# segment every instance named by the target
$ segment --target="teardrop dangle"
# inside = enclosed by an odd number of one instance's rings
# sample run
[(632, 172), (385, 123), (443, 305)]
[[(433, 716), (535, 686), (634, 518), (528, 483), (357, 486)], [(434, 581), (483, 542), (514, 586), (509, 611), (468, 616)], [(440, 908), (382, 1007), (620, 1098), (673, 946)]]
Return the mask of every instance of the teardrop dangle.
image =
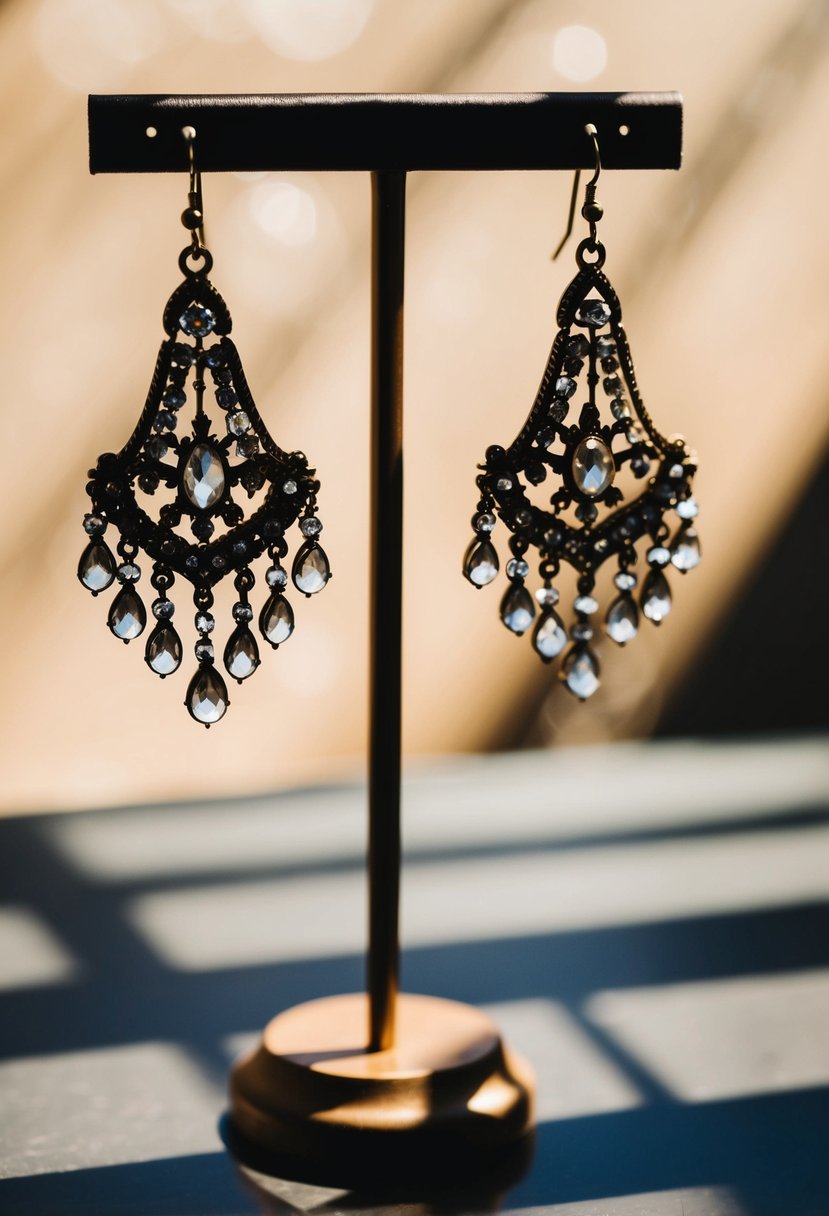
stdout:
[(697, 531), (690, 523), (686, 523), (678, 530), (671, 545), (671, 564), (681, 572), (685, 573), (695, 568), (701, 560), (701, 551)]
[(502, 600), (500, 610), (501, 620), (508, 630), (520, 636), (530, 627), (535, 616), (535, 606), (532, 597), (524, 585), (522, 581), (515, 581), (506, 591)]
[(550, 662), (560, 654), (567, 642), (567, 634), (563, 622), (553, 608), (544, 608), (542, 612), (533, 634), (533, 647), (544, 662)]
[[(169, 297), (162, 316), (165, 333), (144, 407), (131, 436), (119, 452), (101, 454), (86, 486), (93, 506), (82, 522), (88, 539), (77, 569), (80, 582), (95, 595), (119, 581), (120, 586), (108, 613), (109, 630), (126, 643), (144, 633), (147, 612), (135, 586), (141, 572), (135, 560), (142, 552), (153, 565), (152, 584), (159, 596), (151, 603), (155, 622), (144, 647), (145, 663), (161, 679), (174, 675), (182, 663), (183, 647), (179, 629), (171, 623), (175, 607), (166, 594), (177, 577), (192, 584), (195, 606), (195, 653), (200, 667), (189, 683), (185, 704), (191, 716), (206, 726), (222, 719), (229, 704), (225, 682), (215, 665), (213, 590), (223, 578), (232, 577), (239, 597), (233, 609), (234, 624), (221, 656), (228, 674), (242, 683), (260, 666), (259, 647), (251, 625), (255, 615), (249, 599), (254, 586), (254, 563), (268, 555), (267, 592), (259, 623), (268, 642), (276, 648), (294, 632), (294, 614), (284, 595), (290, 531), (296, 524), (303, 538), (291, 568), (295, 586), (308, 597), (319, 593), (331, 578), (330, 560), (318, 540), (323, 526), (316, 511), (320, 483), (303, 452), (283, 450), (271, 436), (252, 396), (238, 350), (231, 338), (232, 318), (225, 302), (209, 278), (214, 259), (203, 243), (203, 208), (191, 128), (185, 128), (182, 162), (191, 171), (188, 205), (181, 218), (191, 240), (178, 259), (182, 280)], [(109, 527), (118, 534), (117, 558), (103, 537)]]
[(499, 571), (499, 561), (497, 552), (488, 537), (471, 542), (464, 557), (463, 570), (465, 577), (475, 586), (479, 588), (487, 585), (495, 579)]
[(672, 598), (669, 584), (662, 570), (658, 567), (652, 567), (643, 585), (641, 596), (641, 607), (643, 615), (654, 624), (660, 624), (669, 614), (672, 608)]
[(564, 658), (560, 673), (560, 678), (568, 690), (581, 701), (585, 701), (597, 691), (600, 685), (600, 671), (597, 657), (587, 644), (577, 642)]
[(624, 646), (637, 636), (639, 627), (639, 613), (635, 602), (629, 592), (622, 592), (611, 604), (605, 617), (605, 629), (609, 637), (620, 646)]

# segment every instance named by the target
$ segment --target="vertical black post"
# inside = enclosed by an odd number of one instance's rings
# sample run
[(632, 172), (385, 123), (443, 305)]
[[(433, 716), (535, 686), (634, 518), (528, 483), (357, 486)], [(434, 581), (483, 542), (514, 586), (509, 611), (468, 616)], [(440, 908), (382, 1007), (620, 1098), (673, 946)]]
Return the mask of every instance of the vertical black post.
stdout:
[(369, 807), (369, 942), (367, 979), (370, 1011), (369, 1046), (373, 1052), (393, 1046), (399, 967), (398, 917), (401, 855), (400, 810), (401, 740), (402, 525), (403, 519), (402, 409), (403, 317), (406, 174), (402, 172), (372, 173), (372, 211), (371, 543)]

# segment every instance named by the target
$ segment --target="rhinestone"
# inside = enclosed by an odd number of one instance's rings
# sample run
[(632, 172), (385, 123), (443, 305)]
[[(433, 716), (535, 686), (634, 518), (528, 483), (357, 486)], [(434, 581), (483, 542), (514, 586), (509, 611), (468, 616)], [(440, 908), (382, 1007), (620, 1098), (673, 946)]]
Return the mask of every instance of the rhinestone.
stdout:
[(182, 483), (187, 498), (198, 508), (203, 510), (212, 507), (223, 495), (226, 483), (223, 461), (209, 443), (199, 443), (193, 449), (184, 468)]
[(190, 682), (185, 703), (193, 718), (208, 727), (217, 722), (224, 716), (229, 704), (226, 686), (220, 674), (212, 666), (198, 669)]
[(232, 548), (233, 555), (236, 557), (244, 557), (248, 551), (246, 542), (242, 540), (238, 540), (233, 543)]
[(618, 645), (623, 646), (634, 639), (638, 633), (639, 621), (638, 610), (635, 602), (629, 594), (622, 594), (613, 601), (608, 610), (605, 620), (605, 629), (609, 637)]
[(198, 304), (191, 304), (182, 314), (179, 319), (179, 326), (183, 331), (191, 336), (202, 336), (209, 333), (214, 329), (216, 322), (215, 314), (209, 309)]
[(196, 353), (195, 348), (185, 343), (176, 343), (173, 348), (172, 355), (172, 361), (173, 365), (179, 368), (189, 368), (195, 360)]
[(679, 517), (684, 520), (691, 520), (697, 517), (699, 510), (697, 502), (692, 496), (676, 504), (676, 512)]
[(549, 409), (548, 414), (549, 419), (556, 423), (560, 423), (566, 416), (569, 408), (566, 401), (558, 399), (553, 401)]
[(593, 614), (597, 611), (599, 606), (597, 601), (592, 595), (586, 594), (580, 594), (574, 601), (574, 610), (578, 613), (588, 615)]
[(509, 578), (525, 578), (529, 573), (529, 565), (524, 559), (518, 558), (513, 558), (508, 561), (506, 568), (506, 573)]
[(507, 477), (500, 477), (496, 483), (496, 489), (501, 492), (507, 492), (513, 488), (513, 483), (511, 478)]
[(275, 647), (287, 640), (291, 635), (294, 629), (294, 616), (290, 605), (283, 595), (275, 592), (266, 603), (260, 615), (259, 626), (265, 638)]
[(177, 670), (182, 660), (182, 646), (181, 641), (174, 627), (168, 623), (163, 623), (155, 628), (148, 639), (145, 651), (145, 660), (154, 672), (163, 678)]
[(535, 616), (535, 606), (532, 598), (524, 585), (520, 583), (513, 583), (506, 592), (501, 602), (500, 609), (501, 620), (508, 629), (520, 636), (528, 629)]
[(671, 561), (675, 568), (684, 573), (696, 567), (701, 559), (701, 551), (697, 532), (691, 525), (685, 524), (676, 534), (671, 547)]
[(560, 598), (559, 593), (555, 587), (551, 586), (544, 586), (537, 589), (534, 596), (541, 607), (548, 606), (553, 606), (558, 603)]
[(611, 451), (603, 441), (592, 436), (583, 440), (575, 450), (572, 460), (572, 472), (574, 480), (579, 491), (591, 497), (600, 496), (611, 484), (615, 475), (615, 465)]
[(571, 378), (566, 376), (561, 376), (556, 380), (555, 389), (556, 396), (566, 399), (570, 398), (575, 393), (577, 386), (577, 382)]
[(239, 601), (233, 605), (232, 613), (234, 620), (238, 623), (243, 623), (252, 620), (253, 616), (253, 611), (249, 604), (243, 601)]
[(225, 354), (220, 343), (216, 343), (208, 348), (205, 353), (205, 363), (209, 368), (214, 369), (225, 365)]
[(578, 621), (572, 626), (571, 633), (573, 640), (583, 642), (590, 641), (593, 637), (593, 628), (587, 622)]
[(109, 548), (103, 540), (97, 540), (89, 543), (80, 558), (78, 568), (78, 577), (84, 586), (95, 595), (111, 586), (115, 577), (115, 559)]
[(474, 517), (473, 522), (473, 526), (477, 532), (487, 533), (492, 532), (496, 524), (496, 520), (495, 515), (490, 512), (482, 512)]
[(201, 633), (207, 634), (213, 631), (215, 624), (215, 619), (211, 613), (205, 612), (198, 612), (195, 617), (195, 625), (197, 630)]
[(292, 580), (297, 589), (308, 596), (317, 593), (323, 589), (330, 577), (330, 568), (327, 556), (321, 546), (312, 542), (306, 542), (297, 553), (292, 568)]
[(252, 435), (241, 437), (237, 442), (236, 449), (236, 453), (239, 458), (250, 459), (256, 456), (259, 450), (259, 441), (257, 437)]
[(283, 484), (283, 492), (288, 495), (292, 495), (297, 493), (298, 486), (296, 481), (292, 479), (288, 479)]
[(584, 365), (583, 359), (579, 358), (568, 357), (564, 360), (563, 367), (564, 372), (569, 376), (574, 377), (580, 373)]
[(174, 614), (175, 610), (175, 606), (173, 602), (166, 598), (157, 598), (152, 605), (152, 611), (155, 618), (160, 620), (171, 618)]
[(617, 352), (615, 340), (609, 337), (599, 337), (596, 346), (598, 356), (602, 359), (615, 356)]
[(141, 573), (140, 567), (131, 562), (125, 562), (118, 566), (116, 573), (119, 582), (124, 583), (132, 583), (136, 582), (140, 579)]
[(322, 529), (322, 525), (319, 519), (314, 516), (307, 516), (300, 523), (300, 530), (303, 536), (307, 538), (311, 538), (319, 535)]
[(227, 429), (229, 433), (235, 436), (240, 436), (246, 433), (250, 428), (250, 420), (248, 414), (241, 410), (228, 415), (227, 418)]
[(565, 657), (561, 668), (560, 677), (570, 692), (580, 700), (584, 701), (595, 693), (600, 685), (598, 660), (589, 647), (583, 644), (575, 644)]
[(674, 464), (668, 471), (668, 476), (672, 479), (681, 479), (684, 475), (684, 467), (680, 464)]
[(168, 387), (165, 391), (162, 398), (163, 403), (168, 409), (175, 410), (181, 408), (185, 403), (186, 399), (186, 395), (183, 390), (177, 387)]
[(212, 567), (217, 570), (223, 570), (227, 564), (226, 558), (220, 554), (217, 554), (212, 557), (211, 562)]
[(141, 597), (128, 585), (124, 585), (110, 607), (107, 622), (108, 626), (115, 636), (126, 642), (138, 637), (143, 631), (146, 623), (146, 613)]
[(151, 459), (158, 460), (162, 459), (167, 453), (169, 449), (167, 443), (163, 437), (159, 435), (153, 435), (146, 440), (145, 447), (146, 453)]
[(589, 352), (589, 342), (585, 336), (581, 334), (576, 334), (568, 338), (565, 349), (568, 355), (576, 357), (583, 357)]
[(652, 569), (645, 580), (641, 595), (641, 605), (643, 614), (655, 624), (659, 624), (671, 612), (672, 602), (669, 585), (664, 575), (660, 569)]
[(176, 415), (169, 410), (161, 409), (157, 413), (153, 422), (153, 428), (157, 431), (171, 431), (175, 429), (176, 425)]
[(620, 378), (616, 375), (608, 375), (603, 380), (603, 388), (606, 394), (612, 397), (616, 396), (624, 390)]
[(636, 455), (631, 460), (631, 470), (637, 478), (645, 477), (650, 469), (650, 461), (643, 455)]
[(582, 303), (577, 311), (582, 323), (593, 328), (598, 328), (607, 323), (611, 316), (611, 310), (607, 303), (602, 300), (587, 300)]
[(191, 553), (186, 557), (185, 562), (186, 568), (192, 571), (198, 569), (199, 565), (199, 559), (197, 555)]
[(246, 625), (242, 624), (231, 634), (226, 645), (223, 656), (225, 667), (229, 674), (240, 683), (254, 673), (260, 661), (258, 649), (255, 639)]
[(230, 369), (226, 367), (211, 368), (211, 372), (215, 384), (220, 385), (229, 385), (232, 381), (232, 373)]
[(547, 449), (553, 444), (556, 438), (556, 433), (554, 429), (549, 427), (545, 427), (537, 433), (537, 442), (540, 447)]
[(102, 534), (105, 530), (107, 526), (107, 521), (100, 515), (90, 513), (86, 513), (83, 519), (83, 526), (88, 535), (92, 536)]
[(614, 585), (621, 591), (631, 591), (637, 584), (637, 576), (633, 573), (626, 571), (619, 571), (614, 577)]
[(611, 403), (611, 412), (616, 419), (620, 421), (628, 421), (631, 417), (631, 411), (630, 406), (626, 399), (617, 396)]
[(619, 365), (615, 357), (611, 356), (606, 356), (601, 359), (602, 370), (609, 374), (617, 371)]
[(671, 561), (671, 554), (669, 549), (662, 545), (656, 545), (648, 550), (646, 554), (646, 559), (651, 565), (660, 566), (665, 566)]
[(236, 405), (238, 400), (237, 395), (233, 389), (228, 387), (222, 387), (217, 390), (215, 395), (217, 403), (222, 409), (229, 409)]
[(563, 649), (567, 642), (567, 635), (560, 617), (550, 608), (542, 613), (534, 631), (532, 641), (533, 647), (543, 660), (548, 662), (555, 658)]
[(274, 565), (268, 568), (265, 575), (268, 586), (275, 588), (284, 588), (287, 584), (288, 578), (287, 571), (281, 566)]
[(212, 662), (215, 656), (214, 646), (209, 640), (199, 639), (194, 648), (195, 656), (199, 662)]

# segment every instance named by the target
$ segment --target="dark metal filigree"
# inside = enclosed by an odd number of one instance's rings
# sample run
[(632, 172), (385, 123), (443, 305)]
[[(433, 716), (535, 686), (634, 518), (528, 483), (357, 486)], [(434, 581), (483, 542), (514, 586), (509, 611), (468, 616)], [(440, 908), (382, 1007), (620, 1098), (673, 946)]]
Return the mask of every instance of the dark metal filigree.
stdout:
[[(491, 446), (477, 481), (481, 496), (473, 523), (475, 535), (464, 557), (464, 574), (477, 588), (496, 578), (500, 562), (491, 535), (498, 516), (509, 530), (511, 555), (506, 570), (510, 583), (500, 604), (504, 626), (520, 636), (536, 621), (532, 642), (541, 659), (549, 663), (565, 651), (569, 634), (555, 608), (560, 596), (552, 583), (564, 562), (579, 573), (574, 621), (569, 630), (570, 649), (564, 654), (559, 674), (570, 691), (583, 700), (599, 687), (599, 661), (589, 644), (594, 634), (590, 618), (599, 608), (593, 593), (597, 571), (608, 559), (617, 559), (616, 595), (605, 616), (605, 631), (621, 646), (634, 638), (639, 629), (639, 611), (656, 625), (671, 611), (671, 593), (663, 568), (670, 565), (684, 573), (698, 563), (700, 552), (694, 521), (698, 510), (691, 489), (697, 462), (681, 437), (666, 438), (657, 430), (640, 397), (617, 295), (603, 271), (605, 248), (593, 237), (581, 242), (577, 254), (578, 272), (562, 296), (557, 313), (558, 332), (533, 406), (521, 432), (509, 447)], [(650, 537), (646, 558), (649, 566), (638, 606), (632, 594), (636, 584), (637, 542)], [(542, 583), (533, 599), (525, 585), (528, 550), (537, 549)], [(547, 505), (537, 505), (537, 490), (552, 475), (557, 481)], [(668, 512), (676, 512), (677, 524), (672, 535)], [(625, 492), (618, 482), (626, 478), (633, 488)]]
[[(229, 336), (232, 323), (226, 304), (207, 276), (213, 264), (209, 252), (194, 241), (178, 261), (185, 278), (165, 306), (163, 321), (165, 332), (145, 406), (133, 433), (120, 452), (100, 455), (87, 487), (93, 505), (83, 522), (90, 539), (80, 561), (77, 575), (94, 596), (117, 582), (121, 585), (109, 610), (108, 623), (112, 633), (126, 643), (143, 634), (148, 615), (136, 587), (141, 571), (135, 559), (141, 553), (152, 561), (151, 584), (158, 594), (151, 607), (157, 623), (145, 643), (145, 661), (162, 679), (179, 669), (183, 646), (172, 621), (174, 607), (167, 595), (177, 576), (186, 579), (194, 588), (197, 669), (188, 688), (185, 703), (192, 717), (207, 726), (223, 717), (229, 704), (225, 681), (216, 666), (213, 640), (213, 586), (232, 574), (238, 598), (232, 610), (235, 626), (223, 651), (224, 668), (241, 684), (259, 665), (258, 644), (248, 624), (255, 616), (248, 598), (256, 580), (250, 565), (265, 552), (271, 560), (266, 575), (269, 595), (259, 615), (259, 633), (276, 649), (294, 630), (293, 611), (284, 593), (289, 577), (282, 563), (288, 552), (286, 533), (298, 521), (303, 541), (293, 561), (291, 575), (295, 587), (307, 597), (323, 589), (331, 575), (328, 559), (318, 540), (322, 527), (316, 513), (319, 483), (303, 452), (285, 452), (273, 441), (253, 400), (237, 349)], [(110, 525), (118, 532), (117, 561), (103, 536)], [(191, 408), (195, 411), (187, 428), (179, 424)], [(214, 399), (208, 413), (208, 387)]]

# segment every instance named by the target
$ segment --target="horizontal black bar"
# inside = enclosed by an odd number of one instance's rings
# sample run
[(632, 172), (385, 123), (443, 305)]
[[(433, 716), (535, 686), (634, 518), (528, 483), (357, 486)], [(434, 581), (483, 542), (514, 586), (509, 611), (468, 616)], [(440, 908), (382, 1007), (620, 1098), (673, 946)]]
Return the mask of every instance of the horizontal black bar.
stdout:
[(677, 93), (531, 93), (527, 94), (371, 95), (307, 95), (165, 96), (159, 95), (89, 96), (90, 172), (173, 172), (185, 169), (186, 155), (180, 129), (187, 124), (197, 129), (197, 165), (204, 171), (303, 170), (411, 171), (418, 170), (576, 169), (592, 166), (592, 146), (583, 129), (589, 121), (597, 127), (603, 165), (610, 169), (676, 169), (681, 164), (682, 100)]

